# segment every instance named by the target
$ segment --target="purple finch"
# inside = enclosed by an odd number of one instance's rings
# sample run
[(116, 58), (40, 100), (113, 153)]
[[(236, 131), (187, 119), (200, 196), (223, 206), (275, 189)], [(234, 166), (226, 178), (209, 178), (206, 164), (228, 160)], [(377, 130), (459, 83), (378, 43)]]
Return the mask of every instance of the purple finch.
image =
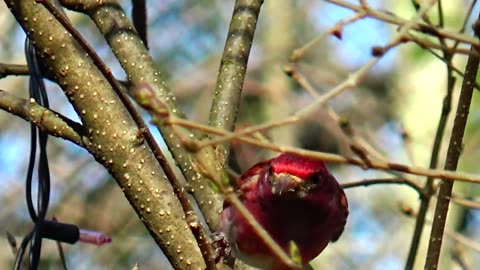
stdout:
[[(348, 204), (346, 196), (336, 180), (329, 172), (323, 161), (294, 154), (286, 153), (272, 159), (256, 164), (240, 177), (238, 184), (240, 200), (260, 224), (288, 255), (293, 241), (301, 258), (302, 264), (306, 264), (323, 251), (330, 241), (336, 241), (343, 232), (348, 214)], [(280, 262), (253, 229), (246, 219), (231, 205), (226, 202), (221, 218), (221, 229), (230, 245), (234, 256), (253, 266), (271, 270), (290, 269)]]

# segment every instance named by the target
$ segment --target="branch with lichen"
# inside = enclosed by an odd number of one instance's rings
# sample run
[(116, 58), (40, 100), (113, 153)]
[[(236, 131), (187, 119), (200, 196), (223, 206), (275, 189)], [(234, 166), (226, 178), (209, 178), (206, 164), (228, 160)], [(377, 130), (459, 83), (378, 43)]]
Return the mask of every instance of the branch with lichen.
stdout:
[[(67, 96), (81, 119), (86, 131), (82, 140), (84, 146), (113, 176), (131, 204), (167, 257), (175, 268), (204, 268), (205, 264), (200, 253), (198, 246), (190, 244), (195, 240), (187, 222), (182, 218), (185, 214), (168, 181), (164, 180), (164, 175), (160, 166), (143, 138), (143, 134), (106, 78), (79, 44), (58, 21), (49, 19), (53, 16), (42, 6), (32, 1), (6, 1), (7, 5), (42, 55), (49, 73), (56, 80)], [(175, 245), (171, 245), (173, 235)]]

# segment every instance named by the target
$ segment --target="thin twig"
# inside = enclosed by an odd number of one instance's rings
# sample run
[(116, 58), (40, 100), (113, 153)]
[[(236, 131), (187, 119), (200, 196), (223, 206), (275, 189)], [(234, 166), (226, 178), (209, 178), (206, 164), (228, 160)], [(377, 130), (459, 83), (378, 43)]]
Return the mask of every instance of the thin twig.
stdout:
[[(410, 21), (402, 18), (390, 12), (372, 9), (366, 10), (360, 5), (353, 4), (349, 2), (342, 0), (324, 0), (327, 2), (346, 8), (358, 13), (359, 12), (366, 11), (368, 17), (374, 18), (384, 22), (400, 26), (404, 25)], [(479, 45), (478, 40), (466, 35), (461, 34), (440, 28), (432, 26), (427, 24), (417, 23), (410, 28), (413, 30), (415, 30), (425, 34), (428, 34), (436, 37), (440, 36), (456, 41), (472, 45)]]
[[(391, 170), (416, 175), (427, 176), (435, 178), (439, 178), (451, 181), (453, 180), (474, 183), (480, 183), (480, 176), (472, 174), (456, 172), (445, 170), (431, 169), (415, 166), (410, 166), (403, 164), (373, 160), (372, 159), (368, 165), (361, 159), (350, 158), (335, 154), (311, 151), (288, 146), (284, 146), (258, 140), (248, 137), (240, 135), (236, 135), (237, 133), (230, 132), (178, 118), (170, 116), (169, 118), (164, 121), (169, 124), (182, 126), (188, 128), (201, 130), (208, 133), (230, 137), (235, 140), (241, 141), (249, 144), (279, 152), (285, 152), (294, 153), (334, 163), (350, 164), (361, 167), (365, 169), (374, 169), (386, 171)], [(204, 142), (193, 142), (188, 138), (184, 138), (183, 141), (189, 144), (192, 149), (200, 149)]]
[(451, 54), (457, 54), (468, 55), (473, 54), (478, 56), (480, 54), (477, 52), (473, 52), (469, 49), (465, 48), (458, 48), (454, 46), (449, 46), (445, 44), (439, 44), (429, 40), (418, 37), (412, 34), (410, 34), (407, 39), (417, 44), (422, 48), (436, 49), (441, 51), (448, 52)]
[[(322, 105), (326, 103), (333, 98), (344, 92), (345, 90), (350, 89), (358, 85), (359, 83), (373, 66), (381, 59), (381, 57), (391, 49), (401, 43), (405, 36), (412, 27), (415, 27), (416, 23), (423, 15), (427, 9), (422, 8), (412, 20), (405, 22), (405, 24), (401, 26), (396, 35), (384, 47), (376, 47), (373, 53), (375, 57), (370, 60), (355, 72), (349, 75), (346, 79), (336, 86), (328, 91), (323, 95), (316, 99), (309, 105), (283, 120), (269, 122), (252, 127), (243, 129), (242, 131), (238, 132), (238, 135), (246, 135), (261, 131), (267, 130), (272, 128), (295, 123), (307, 116), (313, 113)], [(203, 148), (209, 145), (215, 145), (232, 140), (235, 135), (231, 135), (220, 137), (202, 145)], [(435, 1), (431, 1), (423, 6), (431, 7)]]
[(350, 182), (346, 183), (342, 183), (341, 186), (344, 189), (353, 188), (363, 186), (367, 187), (368, 186), (382, 184), (395, 184), (406, 185), (412, 188), (422, 197), (426, 196), (421, 186), (410, 180), (403, 178), (378, 178), (376, 179), (368, 179), (357, 181)]
[(461, 244), (478, 253), (480, 253), (480, 244), (468, 238), (461, 234), (455, 232), (449, 229), (446, 229), (445, 232), (446, 235), (452, 238), (456, 242)]
[(290, 62), (297, 62), (303, 58), (307, 52), (326, 37), (331, 34), (332, 34), (341, 40), (342, 36), (343, 28), (349, 24), (351, 24), (365, 17), (367, 12), (361, 11), (350, 17), (337, 22), (334, 26), (329, 28), (329, 30), (319, 35), (301, 47), (297, 49), (293, 50), (289, 58)]
[(472, 200), (462, 198), (458, 198), (460, 197), (454, 195), (453, 197), (452, 195), (451, 202), (452, 202), (460, 206), (473, 209), (480, 209), (480, 202)]
[[(377, 149), (367, 142), (364, 138), (360, 138), (357, 136), (358, 132), (354, 128), (349, 122), (342, 118), (327, 104), (325, 104), (323, 110), (324, 108), (328, 116), (341, 127), (341, 131), (345, 134), (347, 143), (350, 146), (357, 145), (366, 150), (370, 154), (376, 158), (382, 160), (387, 160)], [(291, 65), (284, 68), (284, 70), (287, 74), (290, 77), (294, 80), (301, 86), (313, 97), (318, 99), (322, 96), (314, 88), (307, 78), (298, 70), (296, 66)]]

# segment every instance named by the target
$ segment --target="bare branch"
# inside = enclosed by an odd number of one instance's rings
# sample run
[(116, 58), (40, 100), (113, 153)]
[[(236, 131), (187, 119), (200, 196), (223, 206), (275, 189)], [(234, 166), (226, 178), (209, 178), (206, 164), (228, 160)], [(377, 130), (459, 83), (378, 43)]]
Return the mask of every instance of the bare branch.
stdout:
[(29, 100), (19, 98), (0, 89), (0, 109), (4, 110), (20, 117), (28, 121), (33, 123), (43, 130), (54, 136), (68, 140), (80, 146), (83, 146), (82, 137), (85, 134), (83, 126), (79, 123), (75, 122), (64, 116), (56, 112), (46, 108), (38, 104), (33, 99)]
[[(393, 14), (389, 12), (371, 9), (366, 9), (360, 5), (353, 4), (349, 2), (342, 0), (325, 0), (325, 1), (351, 10), (357, 13), (362, 12), (366, 12), (368, 17), (374, 18), (384, 22), (400, 26), (404, 25), (410, 21), (405, 19), (404, 19)], [(461, 34), (426, 24), (421, 23), (417, 23), (410, 28), (425, 34), (431, 35), (437, 37), (439, 36), (456, 41), (472, 45), (479, 45), (478, 40), (466, 35)]]
[[(210, 112), (209, 123), (210, 126), (221, 127), (229, 131), (233, 131), (241, 96), (249, 56), (257, 23), (258, 17), (263, 0), (236, 0), (233, 13), (231, 17), (230, 25), (220, 66), (217, 81)], [(229, 154), (229, 144), (228, 141), (216, 146), (217, 158), (221, 164), (225, 163)]]
[(377, 179), (365, 179), (363, 180), (346, 183), (342, 183), (341, 186), (344, 189), (353, 188), (363, 186), (367, 187), (368, 186), (382, 184), (395, 184), (406, 185), (412, 188), (422, 197), (426, 196), (421, 186), (417, 185), (416, 183), (404, 178), (379, 178)]
[[(178, 125), (189, 128), (202, 130), (206, 132), (227, 137), (253, 145), (279, 152), (288, 152), (323, 160), (327, 162), (349, 164), (361, 167), (365, 169), (374, 169), (386, 171), (396, 171), (416, 175), (426, 176), (435, 178), (439, 178), (451, 181), (458, 181), (474, 183), (480, 183), (480, 176), (472, 174), (456, 172), (445, 170), (431, 169), (415, 166), (410, 166), (403, 164), (374, 160), (369, 160), (368, 165), (362, 160), (329, 153), (318, 152), (287, 146), (278, 145), (248, 137), (241, 132), (228, 132), (224, 130), (214, 128), (171, 116), (165, 122), (174, 125)], [(203, 146), (203, 142), (193, 142), (194, 146), (188, 137), (182, 140), (190, 145), (191, 149), (198, 149)]]
[(25, 75), (29, 75), (29, 71), (27, 66), (25, 65), (20, 65), (10, 64), (0, 63), (0, 79), (5, 77), (13, 75), (14, 76)]
[[(470, 107), (472, 97), (480, 60), (478, 56), (471, 54), (467, 62), (465, 76), (463, 81), (456, 114), (446, 158), (445, 169), (455, 171), (457, 166), (461, 151), (461, 147), (462, 143)], [(433, 221), (426, 261), (425, 264), (425, 269), (430, 270), (437, 270), (444, 230), (446, 222), (450, 199), (454, 182), (452, 181), (443, 181), (440, 185), (439, 193)], [(480, 25), (480, 21), (478, 19), (474, 26), (475, 35), (478, 37), (478, 33)], [(478, 48), (472, 45), (471, 50), (478, 52)]]

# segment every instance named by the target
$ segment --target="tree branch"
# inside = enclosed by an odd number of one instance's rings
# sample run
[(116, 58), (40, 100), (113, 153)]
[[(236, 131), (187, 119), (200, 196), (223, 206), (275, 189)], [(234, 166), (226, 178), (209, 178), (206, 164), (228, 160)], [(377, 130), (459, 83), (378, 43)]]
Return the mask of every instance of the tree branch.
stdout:
[(82, 136), (85, 135), (84, 127), (80, 124), (52, 110), (46, 108), (36, 103), (34, 99), (26, 100), (15, 96), (5, 91), (0, 90), (0, 109), (2, 109), (33, 123), (43, 130), (54, 136), (65, 139), (83, 147)]
[[(478, 70), (480, 59), (477, 55), (471, 54), (468, 59), (466, 67), (465, 76), (462, 85), (456, 115), (448, 148), (445, 166), (445, 170), (455, 171), (457, 166), (461, 151), (464, 133), (474, 88), (474, 84)], [(425, 269), (429, 270), (433, 270), (437, 269), (442, 243), (444, 230), (454, 181), (442, 181), (440, 185), (439, 193), (435, 211), (425, 265)], [(480, 22), (478, 19), (473, 26), (475, 34), (477, 38), (480, 30)], [(472, 44), (471, 50), (478, 52), (478, 48)]]
[[(342, 156), (335, 154), (314, 151), (296, 148), (295, 147), (279, 145), (245, 136), (242, 132), (228, 132), (222, 129), (218, 129), (170, 116), (165, 122), (172, 125), (177, 125), (194, 129), (198, 129), (209, 133), (223, 136), (227, 136), (233, 140), (237, 140), (242, 142), (272, 150), (273, 151), (295, 153), (305, 156), (323, 160), (327, 162), (349, 164), (361, 167), (365, 169), (374, 169), (386, 171), (394, 171), (417, 175), (425, 176), (453, 181), (453, 180), (480, 184), (480, 176), (472, 174), (458, 172), (454, 172), (446, 170), (430, 169), (422, 167), (413, 166), (385, 161), (375, 160), (367, 160)], [(210, 141), (202, 142), (192, 142), (187, 138), (183, 138), (183, 142), (190, 145), (191, 148), (196, 149), (202, 148), (204, 143), (210, 144)]]
[[(258, 17), (263, 0), (236, 0), (234, 8), (219, 70), (215, 92), (210, 110), (209, 125), (212, 126), (222, 128), (229, 131), (233, 131), (241, 96), (249, 56)], [(222, 164), (225, 163), (229, 154), (229, 143), (228, 141), (216, 146), (217, 157)]]
[[(360, 5), (353, 4), (349, 2), (342, 0), (325, 0), (326, 2), (334, 4), (351, 10), (357, 13), (366, 12), (366, 16), (377, 19), (384, 22), (400, 26), (406, 24), (410, 20), (404, 19), (389, 12), (382, 11), (369, 8), (366, 9)], [(442, 37), (456, 41), (473, 45), (479, 45), (478, 40), (463, 34), (443, 29), (443, 28), (436, 27), (423, 23), (419, 23), (414, 25), (411, 29), (418, 31), (424, 34), (430, 35), (436, 37)]]
[(25, 75), (29, 75), (29, 71), (27, 66), (26, 65), (22, 65), (10, 64), (0, 63), (0, 79), (4, 78), (8, 76), (15, 75), (13, 76)]
[(363, 180), (346, 183), (342, 183), (340, 186), (344, 189), (353, 188), (357, 187), (364, 186), (366, 187), (371, 185), (386, 184), (397, 184), (406, 185), (412, 188), (422, 197), (426, 196), (425, 192), (423, 190), (420, 186), (413, 182), (407, 179), (403, 178), (380, 178), (376, 179), (365, 179)]

